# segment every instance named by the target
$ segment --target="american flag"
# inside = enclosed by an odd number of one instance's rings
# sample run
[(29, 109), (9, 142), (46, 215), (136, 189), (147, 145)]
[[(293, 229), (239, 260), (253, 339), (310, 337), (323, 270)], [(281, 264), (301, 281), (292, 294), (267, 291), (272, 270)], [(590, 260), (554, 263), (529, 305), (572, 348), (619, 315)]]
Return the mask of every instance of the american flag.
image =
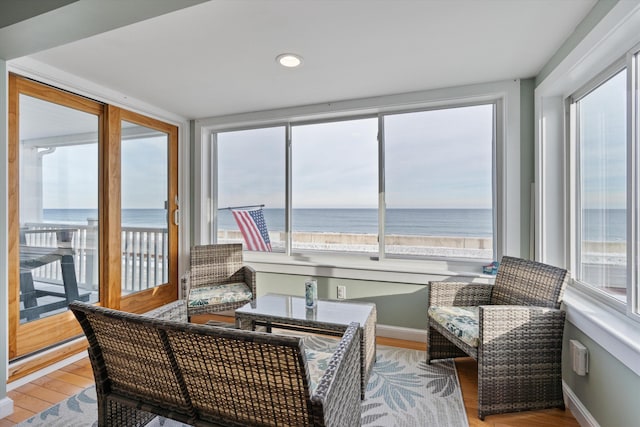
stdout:
[(248, 250), (253, 251), (267, 251), (271, 253), (272, 249), (266, 224), (264, 217), (262, 208), (258, 209), (252, 210), (236, 210), (232, 209), (233, 216), (244, 238)]

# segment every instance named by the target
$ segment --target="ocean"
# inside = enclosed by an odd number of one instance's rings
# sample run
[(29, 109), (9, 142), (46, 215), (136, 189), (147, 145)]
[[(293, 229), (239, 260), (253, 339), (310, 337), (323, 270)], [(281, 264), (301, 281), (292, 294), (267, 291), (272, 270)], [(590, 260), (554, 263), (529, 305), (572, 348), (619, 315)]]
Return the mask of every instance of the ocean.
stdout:
[[(490, 209), (386, 209), (386, 233), (399, 235), (491, 237), (493, 233), (492, 215)], [(378, 228), (378, 209), (293, 209), (293, 231), (377, 234)], [(624, 209), (610, 209), (606, 210), (586, 209), (583, 215), (583, 240), (620, 242), (626, 240), (626, 220)], [(166, 223), (166, 211), (161, 209), (124, 209), (122, 216), (122, 225), (129, 227), (164, 227)], [(43, 218), (45, 222), (86, 224), (88, 219), (97, 219), (97, 211), (90, 209), (44, 209)], [(264, 208), (264, 215), (269, 231), (284, 231), (284, 209), (274, 209)], [(219, 210), (219, 230), (236, 230), (237, 226), (229, 210)]]
[[(386, 213), (386, 230), (388, 234), (435, 236), (461, 236), (490, 237), (492, 233), (492, 225), (491, 210), (477, 209), (388, 209)], [(311, 232), (334, 232), (341, 233), (378, 234), (378, 209), (294, 209), (292, 215), (292, 225), (293, 231)], [(285, 213), (283, 209), (264, 209), (265, 220), (270, 230), (284, 230)], [(230, 210), (220, 210), (219, 215), (219, 229), (237, 229)]]

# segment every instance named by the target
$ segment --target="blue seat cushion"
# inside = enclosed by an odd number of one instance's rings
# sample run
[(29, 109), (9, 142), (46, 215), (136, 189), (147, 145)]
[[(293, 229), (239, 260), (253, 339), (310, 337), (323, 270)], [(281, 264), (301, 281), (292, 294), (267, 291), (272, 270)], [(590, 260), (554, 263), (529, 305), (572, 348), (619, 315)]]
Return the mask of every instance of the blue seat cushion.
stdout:
[(190, 289), (188, 300), (188, 307), (197, 307), (245, 301), (249, 302), (252, 298), (252, 292), (248, 285), (244, 283), (232, 283), (230, 284), (216, 285), (199, 287)]
[(434, 306), (428, 308), (428, 315), (432, 321), (436, 322), (444, 327), (454, 335), (464, 342), (472, 347), (478, 347), (479, 339), (479, 307), (475, 306)]

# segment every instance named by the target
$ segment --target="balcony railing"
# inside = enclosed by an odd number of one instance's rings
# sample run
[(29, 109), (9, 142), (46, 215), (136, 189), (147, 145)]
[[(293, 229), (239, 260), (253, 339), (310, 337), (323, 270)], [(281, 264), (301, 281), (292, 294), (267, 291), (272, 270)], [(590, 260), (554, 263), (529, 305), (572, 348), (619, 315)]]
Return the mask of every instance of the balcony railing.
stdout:
[[(151, 288), (168, 280), (168, 234), (166, 228), (122, 227), (122, 293), (126, 294)], [(87, 290), (98, 291), (98, 229), (96, 221), (91, 221), (86, 225), (55, 223), (28, 223), (23, 225), (30, 230), (39, 230), (39, 233), (27, 233), (25, 237), (27, 245), (41, 247), (57, 247), (56, 229), (65, 228), (75, 230), (71, 239), (75, 268), (79, 287)], [(62, 284), (62, 271), (59, 263), (50, 263), (32, 271), (34, 281), (56, 284)], [(49, 234), (43, 230), (52, 230)]]

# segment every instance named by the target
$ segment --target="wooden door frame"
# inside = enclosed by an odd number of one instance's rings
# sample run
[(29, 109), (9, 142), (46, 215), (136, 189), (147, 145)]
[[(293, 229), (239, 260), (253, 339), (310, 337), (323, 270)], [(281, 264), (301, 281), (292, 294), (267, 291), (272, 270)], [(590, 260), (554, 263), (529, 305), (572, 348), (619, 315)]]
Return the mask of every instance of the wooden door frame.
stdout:
[[(117, 109), (118, 122), (118, 129), (121, 129), (120, 122), (125, 121), (156, 130), (167, 134), (168, 146), (168, 199), (167, 203), (168, 223), (168, 239), (169, 243), (168, 250), (169, 261), (168, 270), (168, 283), (149, 289), (131, 294), (120, 298), (119, 307), (122, 311), (141, 313), (152, 309), (178, 298), (178, 226), (173, 221), (173, 214), (178, 208), (176, 201), (178, 194), (178, 127), (137, 113), (110, 106), (110, 110), (115, 114)], [(104, 281), (111, 290), (120, 289), (121, 275)], [(117, 254), (109, 254), (110, 262), (118, 265), (118, 273), (121, 266), (121, 250)], [(117, 221), (120, 222), (121, 208), (118, 204), (117, 213), (113, 207), (104, 211), (118, 216)], [(109, 146), (116, 143), (110, 139), (116, 135), (109, 134)], [(117, 187), (118, 195), (120, 194), (121, 181), (119, 179)], [(121, 135), (117, 135), (117, 142), (120, 150)], [(118, 225), (117, 237), (120, 242), (120, 226)], [(113, 166), (120, 168), (120, 151), (118, 158), (118, 164)], [(115, 219), (111, 217), (107, 223), (113, 224)]]
[[(20, 193), (19, 124), (20, 110), (19, 99), (22, 94), (98, 116), (98, 197), (100, 248), (99, 305), (135, 312), (143, 312), (178, 298), (178, 227), (169, 220), (169, 283), (121, 298), (121, 235), (120, 170), (121, 120), (126, 120), (167, 133), (169, 137), (168, 158), (169, 165), (168, 212), (172, 213), (178, 208), (175, 202), (178, 188), (178, 127), (170, 124), (74, 94), (10, 73), (9, 77), (8, 134), (8, 281), (9, 359), (27, 355), (80, 335), (81, 330), (71, 311), (20, 324), (19, 262)], [(43, 345), (41, 337), (47, 338)]]

